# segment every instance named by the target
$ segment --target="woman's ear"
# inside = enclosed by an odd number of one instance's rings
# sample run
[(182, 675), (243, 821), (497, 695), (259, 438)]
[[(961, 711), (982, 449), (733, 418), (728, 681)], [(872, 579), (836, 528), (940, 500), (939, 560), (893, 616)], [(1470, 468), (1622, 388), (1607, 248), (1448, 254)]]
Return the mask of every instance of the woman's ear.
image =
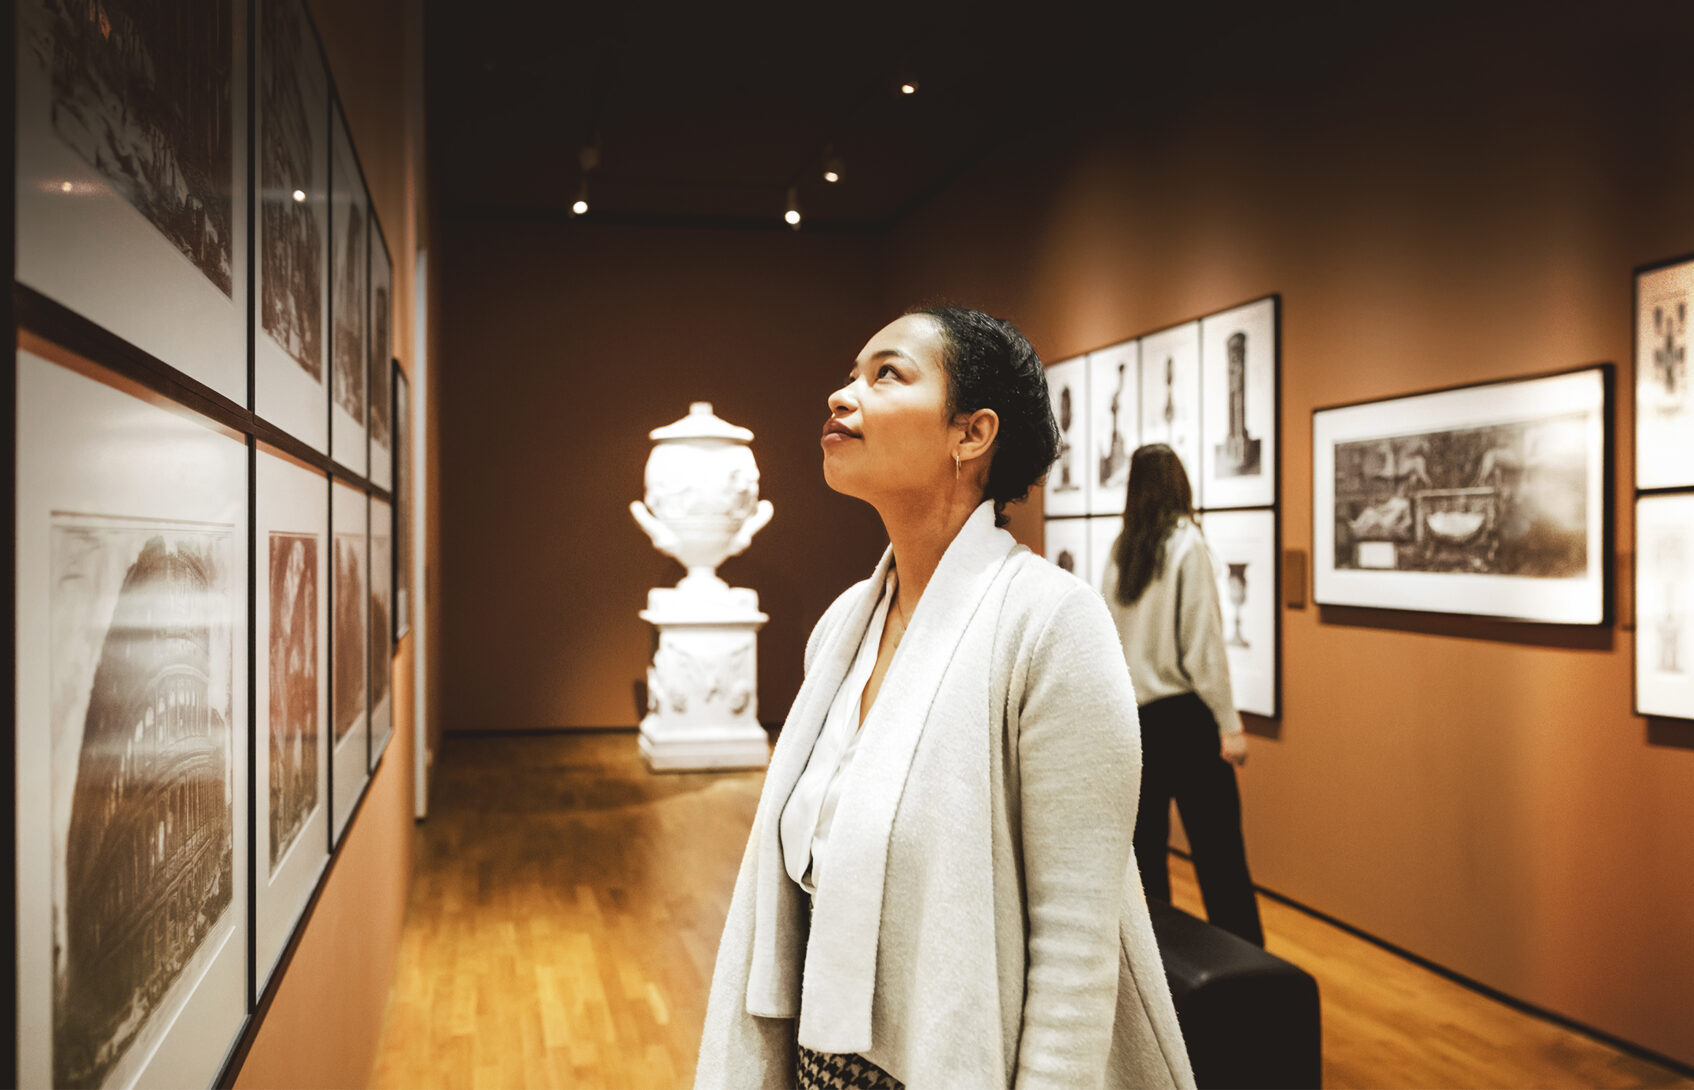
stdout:
[(958, 450), (961, 459), (967, 461), (986, 455), (990, 452), (997, 438), (999, 420), (994, 410), (984, 408), (975, 411), (961, 421), (963, 432)]

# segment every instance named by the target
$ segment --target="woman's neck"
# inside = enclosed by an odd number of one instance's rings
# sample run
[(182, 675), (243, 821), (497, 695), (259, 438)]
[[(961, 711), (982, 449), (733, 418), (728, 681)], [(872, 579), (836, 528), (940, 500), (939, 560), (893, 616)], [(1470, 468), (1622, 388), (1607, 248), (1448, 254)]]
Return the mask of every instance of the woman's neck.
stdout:
[(878, 508), (891, 545), (898, 577), (897, 600), (902, 613), (908, 622), (945, 552), (981, 501), (979, 496), (955, 495), (940, 504), (932, 502), (890, 503)]

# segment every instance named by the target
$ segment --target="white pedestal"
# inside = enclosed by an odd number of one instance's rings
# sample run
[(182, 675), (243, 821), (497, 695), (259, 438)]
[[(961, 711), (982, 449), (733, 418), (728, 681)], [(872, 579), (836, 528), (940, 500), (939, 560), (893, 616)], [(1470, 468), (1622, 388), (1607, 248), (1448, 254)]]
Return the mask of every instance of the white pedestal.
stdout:
[(744, 588), (693, 588), (650, 590), (647, 609), (639, 615), (658, 629), (659, 646), (648, 672), (648, 706), (640, 727), (640, 751), (649, 768), (654, 772), (763, 768), (769, 760), (769, 741), (757, 717), (756, 633), (768, 617), (759, 611), (756, 591)]

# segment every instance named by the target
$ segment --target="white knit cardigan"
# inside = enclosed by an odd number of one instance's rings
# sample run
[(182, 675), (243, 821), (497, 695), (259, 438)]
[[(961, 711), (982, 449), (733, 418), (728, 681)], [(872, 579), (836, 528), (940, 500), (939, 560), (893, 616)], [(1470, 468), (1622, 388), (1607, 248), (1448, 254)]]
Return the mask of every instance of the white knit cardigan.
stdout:
[(1100, 595), (995, 529), (991, 503), (974, 512), (944, 554), (914, 614), (863, 728), (860, 753), (848, 771), (807, 941), (807, 897), (784, 871), (777, 821), (848, 668), (893, 557), (886, 552), (873, 575), (833, 602), (807, 642), (805, 678), (774, 750), (728, 914), (712, 983), (696, 1079), (697, 1088), (776, 1088), (794, 1085), (794, 1041), (821, 1052), (859, 1052), (916, 1090), (947, 1087), (1193, 1087), (1193, 1081), (1131, 851), (1140, 766), (1136, 703), (1116, 634)]

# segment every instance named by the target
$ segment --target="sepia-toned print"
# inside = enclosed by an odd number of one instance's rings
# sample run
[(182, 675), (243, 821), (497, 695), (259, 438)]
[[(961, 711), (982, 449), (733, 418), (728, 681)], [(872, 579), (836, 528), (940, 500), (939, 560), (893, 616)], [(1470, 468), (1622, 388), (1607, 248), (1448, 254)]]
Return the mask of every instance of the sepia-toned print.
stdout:
[(259, 316), (264, 331), (315, 380), (323, 381), (323, 280), (326, 275), (321, 204), (316, 191), (327, 153), (322, 141), (327, 91), (316, 49), (300, 0), (265, 0), (260, 4), (261, 40), (258, 74), (261, 117), (259, 155), (260, 276)]
[(391, 582), (392, 548), (389, 533), (373, 532), (371, 539), (371, 609), (370, 666), (371, 704), (374, 708), (388, 697), (392, 670), (392, 593)]
[(1226, 340), (1227, 361), (1226, 365), (1228, 406), (1227, 415), (1227, 434), (1215, 447), (1216, 474), (1220, 477), (1258, 476), (1261, 471), (1261, 438), (1248, 433), (1247, 332), (1235, 331)]
[(357, 170), (342, 151), (339, 141), (332, 159), (333, 169), (332, 187), (335, 193), (332, 247), (332, 355), (334, 400), (353, 420), (363, 426), (366, 419), (366, 298), (367, 284), (366, 223), (364, 201)]
[(392, 271), (388, 255), (379, 235), (373, 233), (371, 255), (372, 274), (371, 295), (371, 323), (369, 333), (369, 378), (370, 400), (369, 426), (371, 441), (381, 448), (392, 448), (392, 430), (390, 426), (391, 310)]
[(234, 882), (233, 605), (236, 585), (232, 562), (233, 528), (60, 514), (52, 518), (50, 596), (54, 838), (53, 939), (53, 1078), (56, 1086), (101, 1086), (127, 1054), (159, 1039), (216, 948), (213, 936), (229, 931)]
[(334, 624), (332, 694), (335, 740), (338, 745), (358, 723), (366, 708), (366, 618), (367, 604), (366, 581), (366, 539), (364, 534), (335, 534)]
[(26, 49), (46, 74), (51, 91), (51, 125), (58, 137), (117, 191), (227, 297), (233, 294), (234, 195), (233, 14), (228, 0), (28, 0), (19, 6)]
[(311, 534), (271, 533), (270, 537), (269, 578), (270, 648), (269, 653), (269, 760), (270, 868), (273, 875), (317, 805), (319, 796), (318, 649), (318, 577), (319, 537)]
[(1583, 576), (1587, 568), (1589, 487), (1586, 415), (1575, 413), (1543, 419), (1345, 442), (1335, 444), (1335, 567), (1565, 579)]

